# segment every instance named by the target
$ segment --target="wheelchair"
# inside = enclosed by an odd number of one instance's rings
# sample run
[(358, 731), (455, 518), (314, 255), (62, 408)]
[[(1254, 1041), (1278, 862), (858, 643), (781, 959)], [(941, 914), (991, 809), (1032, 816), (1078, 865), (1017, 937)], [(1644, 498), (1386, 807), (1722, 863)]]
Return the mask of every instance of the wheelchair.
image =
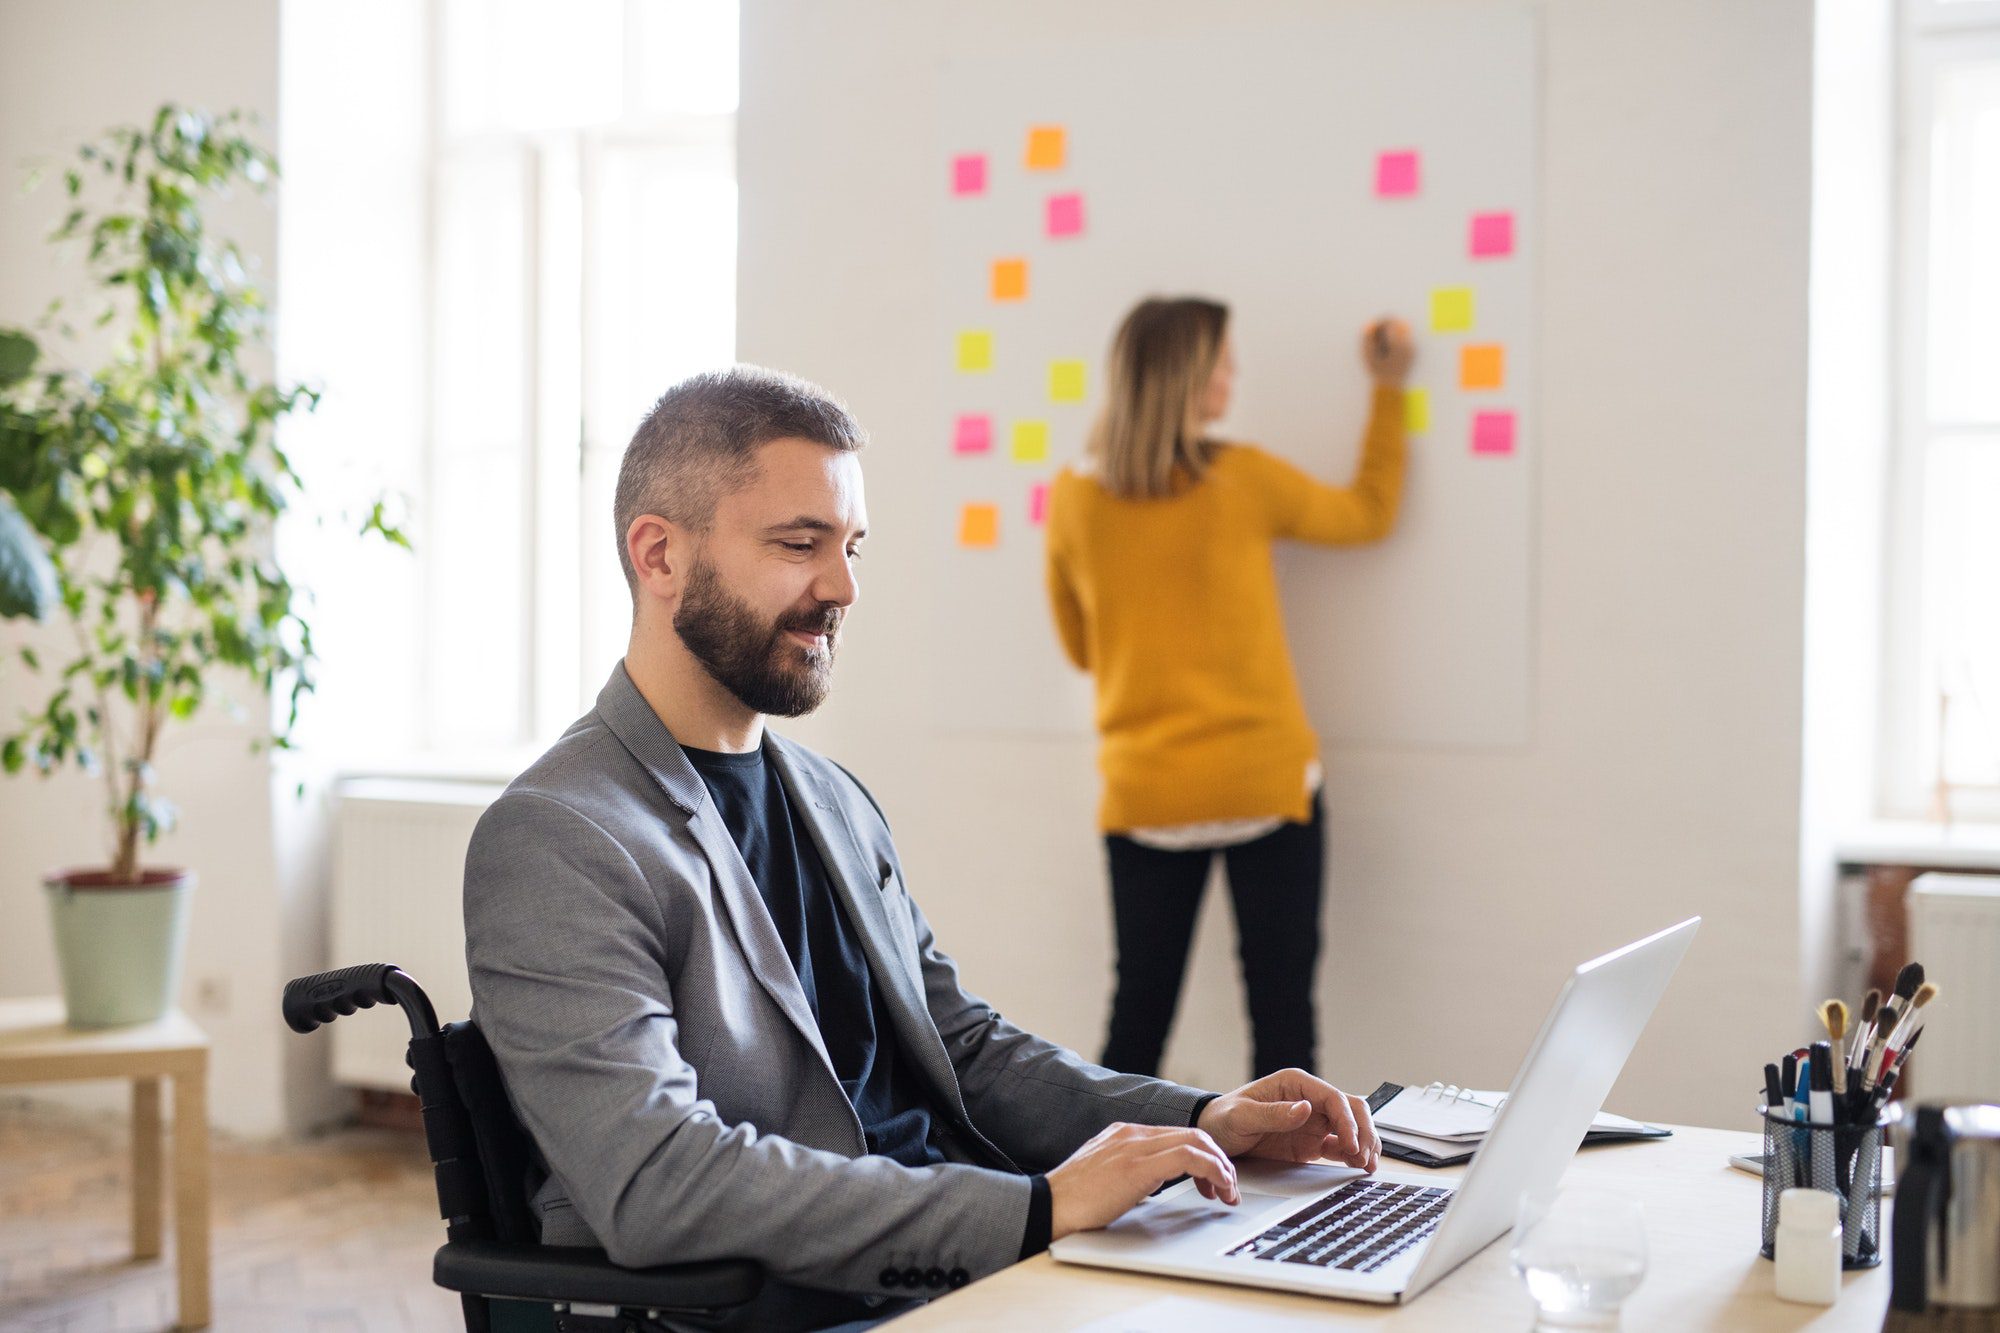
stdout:
[(411, 1029), (408, 1053), (447, 1239), (433, 1259), (433, 1280), (460, 1297), (467, 1333), (639, 1333), (716, 1322), (755, 1299), (764, 1284), (761, 1268), (749, 1260), (712, 1260), (632, 1270), (613, 1264), (600, 1249), (542, 1246), (525, 1187), (533, 1158), (529, 1137), (512, 1110), (495, 1057), (481, 1032), (470, 1020), (439, 1026), (430, 1000), (412, 978), (393, 965), (377, 963), (295, 978), (284, 987), (282, 1007), (286, 1023), (299, 1034), (381, 1002), (401, 1006)]

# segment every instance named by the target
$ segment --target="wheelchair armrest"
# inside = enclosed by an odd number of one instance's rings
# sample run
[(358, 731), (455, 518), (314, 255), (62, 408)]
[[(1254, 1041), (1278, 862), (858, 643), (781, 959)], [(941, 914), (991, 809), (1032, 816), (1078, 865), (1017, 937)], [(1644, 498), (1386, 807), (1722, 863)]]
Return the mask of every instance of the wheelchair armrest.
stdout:
[(714, 1260), (630, 1270), (613, 1264), (600, 1249), (535, 1245), (463, 1239), (446, 1243), (434, 1255), (433, 1280), (447, 1290), (497, 1298), (690, 1310), (727, 1308), (746, 1304), (761, 1290), (762, 1271), (750, 1260)]

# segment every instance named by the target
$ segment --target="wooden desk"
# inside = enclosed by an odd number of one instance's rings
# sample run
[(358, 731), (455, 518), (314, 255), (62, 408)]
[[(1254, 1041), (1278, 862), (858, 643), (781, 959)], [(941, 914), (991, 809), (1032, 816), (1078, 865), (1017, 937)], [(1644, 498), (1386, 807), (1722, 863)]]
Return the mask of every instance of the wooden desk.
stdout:
[(0, 1000), (0, 1085), (125, 1078), (132, 1082), (133, 1183), (133, 1257), (154, 1258), (162, 1253), (163, 1174), (165, 1165), (161, 1111), (161, 1079), (172, 1081), (174, 1225), (178, 1270), (180, 1328), (203, 1328), (211, 1321), (210, 1190), (206, 1079), (209, 1045), (206, 1035), (177, 1009), (154, 1023), (99, 1029), (71, 1029), (64, 1024), (62, 1001), (52, 998)]
[[(1729, 1154), (1761, 1152), (1759, 1134), (1678, 1127), (1670, 1140), (1593, 1148), (1578, 1155), (1563, 1183), (1628, 1192), (1644, 1205), (1650, 1258), (1648, 1276), (1623, 1308), (1622, 1333), (1726, 1330), (1730, 1333), (1812, 1329), (1815, 1333), (1878, 1333), (1890, 1291), (1887, 1266), (1845, 1275), (1841, 1299), (1829, 1308), (1779, 1302), (1773, 1294), (1773, 1264), (1759, 1257), (1760, 1181), (1726, 1165)], [(1348, 1326), (1404, 1330), (1528, 1330), (1534, 1306), (1509, 1267), (1504, 1236), (1405, 1307), (1386, 1307), (1058, 1264), (1045, 1254), (944, 1297), (895, 1322), (897, 1333), (934, 1329), (1059, 1332), (1172, 1298), (1188, 1318), (1179, 1327), (1282, 1330)], [(1387, 1161), (1384, 1168), (1448, 1179), (1460, 1170), (1429, 1172)]]

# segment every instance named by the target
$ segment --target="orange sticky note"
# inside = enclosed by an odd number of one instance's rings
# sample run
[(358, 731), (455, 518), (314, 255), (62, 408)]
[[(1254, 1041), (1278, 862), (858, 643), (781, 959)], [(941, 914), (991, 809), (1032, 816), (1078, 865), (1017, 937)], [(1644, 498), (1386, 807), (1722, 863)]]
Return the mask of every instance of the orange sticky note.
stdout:
[(961, 510), (958, 540), (961, 545), (974, 548), (989, 548), (997, 545), (999, 538), (999, 507), (989, 503), (966, 503)]
[(991, 269), (991, 297), (996, 301), (1019, 301), (1026, 299), (1028, 288), (1028, 261), (1020, 258), (994, 260)]
[(1064, 166), (1066, 158), (1066, 132), (1062, 126), (1038, 125), (1030, 128), (1027, 141), (1025, 164), (1028, 170), (1057, 170)]
[(1460, 357), (1460, 387), (1468, 390), (1499, 389), (1505, 385), (1504, 346), (1496, 344), (1480, 344), (1462, 346)]

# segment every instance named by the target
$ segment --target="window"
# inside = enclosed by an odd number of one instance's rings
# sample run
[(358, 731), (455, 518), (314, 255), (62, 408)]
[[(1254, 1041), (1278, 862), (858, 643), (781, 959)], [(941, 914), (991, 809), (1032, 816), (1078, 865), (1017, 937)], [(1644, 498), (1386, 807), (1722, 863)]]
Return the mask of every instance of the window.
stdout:
[(610, 513), (621, 452), (649, 404), (676, 379), (733, 360), (736, 205), (734, 137), (737, 84), (737, 0), (354, 0), (337, 7), (289, 3), (284, 18), (280, 366), (327, 389), (322, 410), (292, 437), (320, 492), (347, 498), (372, 485), (405, 497), (415, 557), (359, 552), (335, 539), (297, 538), (305, 581), (318, 595), (323, 690), (310, 743), (355, 766), (509, 773), (585, 710), (624, 648), (631, 614)]
[(736, 12), (731, 0), (609, 0), (552, 6), (527, 0), (443, 0), (435, 29), (438, 129), (433, 152), (432, 387), (428, 465), (420, 522), (428, 599), (424, 692), (431, 750), (488, 752), (543, 745), (586, 706), (625, 644), (630, 610), (609, 515), (622, 447), (653, 398), (677, 378), (731, 361), (734, 342)]
[(2000, 818), (2000, 249), (1992, 242), (2000, 233), (2000, 5), (1987, 0), (1908, 0), (1903, 19), (1898, 401), (1890, 518), (1883, 804), (1888, 815), (1924, 816), (1947, 804), (1954, 818)]

